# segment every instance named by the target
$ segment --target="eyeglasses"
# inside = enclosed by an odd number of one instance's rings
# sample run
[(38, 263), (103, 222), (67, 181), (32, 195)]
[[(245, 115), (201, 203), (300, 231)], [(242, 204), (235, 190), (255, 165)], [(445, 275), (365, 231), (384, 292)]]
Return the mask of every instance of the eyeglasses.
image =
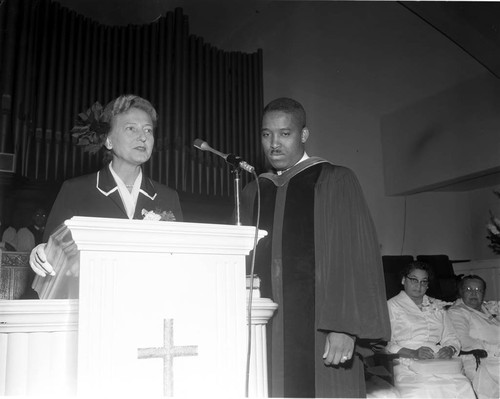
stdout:
[(471, 293), (473, 292), (478, 293), (484, 293), (484, 290), (480, 288), (476, 287), (476, 288), (469, 287), (465, 287), (464, 290), (464, 292)]
[(420, 281), (417, 279), (412, 277), (406, 276), (405, 276), (409, 281), (412, 285), (420, 285), (424, 287), (426, 287), (429, 285), (429, 281), (428, 280), (424, 280)]

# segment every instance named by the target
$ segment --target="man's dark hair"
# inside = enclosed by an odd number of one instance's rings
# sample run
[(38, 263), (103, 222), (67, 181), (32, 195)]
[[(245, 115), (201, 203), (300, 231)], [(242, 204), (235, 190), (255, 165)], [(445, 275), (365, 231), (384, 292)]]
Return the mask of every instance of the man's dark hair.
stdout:
[(277, 98), (266, 105), (263, 111), (263, 115), (275, 111), (279, 111), (287, 113), (292, 115), (297, 123), (297, 125), (303, 128), (306, 126), (306, 114), (304, 109), (302, 105), (298, 102), (290, 98)]

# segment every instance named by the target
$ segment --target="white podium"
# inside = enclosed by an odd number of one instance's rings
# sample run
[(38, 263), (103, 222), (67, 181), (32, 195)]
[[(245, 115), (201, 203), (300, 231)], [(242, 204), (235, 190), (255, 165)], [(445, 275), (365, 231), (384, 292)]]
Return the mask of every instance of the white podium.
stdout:
[[(76, 374), (77, 370), (78, 330), (78, 299), (57, 299), (55, 300), (0, 300), (0, 396), (37, 396), (52, 397), (57, 396), (70, 397), (77, 394)], [(268, 397), (266, 335), (266, 325), (278, 306), (272, 301), (257, 294), (253, 298), (251, 323), (252, 333), (252, 349), (250, 362), (249, 397)]]
[(78, 327), (78, 300), (0, 300), (0, 397), (6, 396), (13, 397), (23, 396), (54, 397), (68, 397), (76, 395), (77, 353)]
[(268, 298), (261, 298), (259, 289), (252, 300), (251, 323), (251, 354), (250, 359), (249, 382), (248, 397), (268, 398), (268, 379), (267, 356), (267, 342), (266, 333), (267, 325), (269, 321), (278, 307), (278, 305)]
[[(78, 249), (80, 259), (77, 394), (88, 397), (109, 395), (142, 397), (163, 396), (188, 397), (243, 397), (245, 388), (246, 344), (247, 340), (246, 315), (245, 257), (253, 247), (255, 227), (75, 217), (65, 222)], [(265, 236), (266, 232), (259, 232), (259, 237)]]

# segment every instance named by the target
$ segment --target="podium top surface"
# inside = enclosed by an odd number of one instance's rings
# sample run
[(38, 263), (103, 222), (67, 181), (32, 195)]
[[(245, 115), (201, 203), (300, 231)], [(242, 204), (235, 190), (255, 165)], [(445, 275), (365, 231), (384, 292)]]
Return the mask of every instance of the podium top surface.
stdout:
[[(148, 252), (192, 253), (223, 254), (247, 254), (253, 249), (256, 230), (255, 226), (240, 226), (221, 224), (189, 223), (188, 222), (135, 220), (112, 218), (104, 218), (82, 217), (77, 216), (67, 220), (63, 223), (70, 232), (78, 250), (105, 251)], [(257, 238), (259, 239), (267, 235), (267, 231), (259, 230)]]

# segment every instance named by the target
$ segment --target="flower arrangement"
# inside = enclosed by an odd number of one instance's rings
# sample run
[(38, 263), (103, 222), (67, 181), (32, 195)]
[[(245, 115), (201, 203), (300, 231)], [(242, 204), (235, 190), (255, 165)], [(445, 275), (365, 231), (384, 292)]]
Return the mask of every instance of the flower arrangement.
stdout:
[(141, 213), (143, 216), (143, 220), (164, 221), (174, 221), (176, 220), (175, 216), (172, 211), (162, 211), (161, 209), (157, 208), (153, 211), (153, 210), (149, 211), (145, 209), (142, 209)]
[[(490, 209), (490, 220), (487, 225), (487, 229), (488, 233), (487, 238), (489, 239), (490, 243), (488, 246), (492, 249), (495, 254), (500, 254), (500, 219), (494, 216)], [(496, 191), (492, 191), (496, 196), (500, 198), (500, 192)]]
[(86, 112), (78, 114), (75, 124), (71, 131), (73, 137), (77, 139), (77, 145), (84, 146), (84, 151), (87, 151), (91, 153), (96, 153), (102, 146), (110, 129), (110, 124), (106, 122), (102, 122), (101, 120), (104, 110), (102, 106), (99, 102), (95, 102)]

